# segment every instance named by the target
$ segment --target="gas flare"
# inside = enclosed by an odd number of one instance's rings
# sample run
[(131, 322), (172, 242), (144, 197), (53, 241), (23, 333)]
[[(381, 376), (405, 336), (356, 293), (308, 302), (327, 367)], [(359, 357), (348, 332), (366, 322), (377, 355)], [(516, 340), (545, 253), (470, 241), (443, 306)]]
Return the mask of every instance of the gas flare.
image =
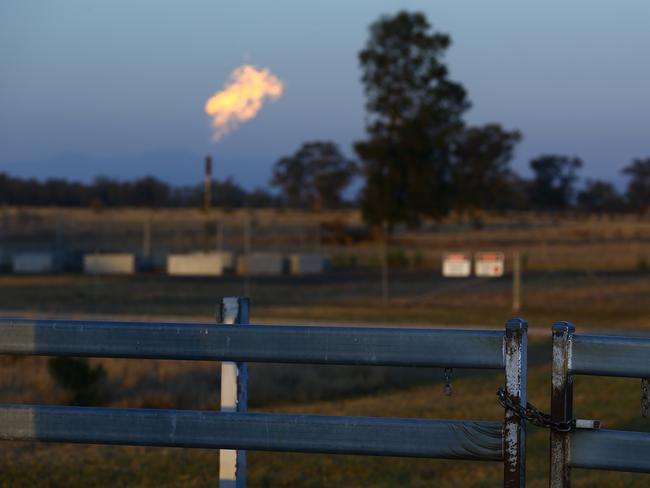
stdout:
[(216, 143), (225, 135), (236, 128), (239, 124), (254, 118), (261, 108), (266, 99), (276, 100), (283, 94), (284, 84), (280, 79), (271, 73), (269, 69), (258, 69), (250, 65), (242, 65), (232, 72), (223, 90), (215, 93), (205, 104), (205, 111), (212, 119), (212, 125), (215, 130), (211, 141)]

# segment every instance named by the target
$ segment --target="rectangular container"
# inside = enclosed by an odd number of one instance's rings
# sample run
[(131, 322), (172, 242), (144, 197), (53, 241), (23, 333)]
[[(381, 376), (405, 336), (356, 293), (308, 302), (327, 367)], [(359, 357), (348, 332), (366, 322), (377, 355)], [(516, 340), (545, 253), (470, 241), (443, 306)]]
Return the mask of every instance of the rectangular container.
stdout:
[(21, 252), (12, 254), (12, 269), (14, 273), (27, 274), (32, 273), (36, 274), (41, 273), (50, 273), (58, 271), (57, 261), (54, 253), (50, 252)]
[(85, 254), (83, 260), (83, 268), (85, 273), (90, 274), (135, 274), (135, 255), (126, 253), (118, 254)]
[(222, 276), (225, 267), (224, 264), (225, 259), (222, 253), (192, 253), (188, 254), (176, 254), (167, 256), (167, 274), (177, 276)]

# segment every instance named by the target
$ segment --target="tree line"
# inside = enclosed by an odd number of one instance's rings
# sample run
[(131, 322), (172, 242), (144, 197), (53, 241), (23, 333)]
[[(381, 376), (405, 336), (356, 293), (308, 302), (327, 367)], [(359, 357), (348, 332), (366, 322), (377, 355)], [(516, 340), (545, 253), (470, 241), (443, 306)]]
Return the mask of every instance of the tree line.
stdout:
[[(358, 55), (362, 74), (361, 79), (366, 97), (366, 138), (353, 144), (358, 161), (347, 157), (335, 143), (330, 141), (310, 141), (275, 163), (269, 184), (275, 191), (264, 188), (247, 191), (230, 178), (214, 181), (212, 190), (213, 205), (223, 207), (287, 207), (317, 209), (332, 209), (347, 206), (358, 206), (369, 224), (417, 224), (424, 218), (440, 219), (453, 211), (479, 223), (484, 211), (531, 210), (558, 212), (575, 209), (587, 212), (645, 212), (650, 210), (650, 158), (637, 158), (622, 170), (628, 184), (622, 193), (609, 181), (589, 179), (580, 186), (578, 173), (584, 165), (579, 157), (550, 153), (540, 155), (529, 162), (532, 178), (522, 178), (511, 167), (516, 148), (524, 136), (518, 129), (506, 129), (496, 122), (472, 127), (463, 118), (472, 105), (462, 83), (451, 79), (443, 58), (452, 41), (448, 34), (435, 31), (422, 13), (403, 11), (391, 16), (383, 16), (370, 26), (368, 41)], [(0, 174), (0, 204), (84, 206), (202, 206), (203, 185), (174, 187), (153, 177), (146, 177), (130, 183), (101, 177), (88, 185), (54, 178), (43, 182)], [(362, 181), (361, 192), (350, 199), (348, 188), (359, 176)]]
[[(132, 181), (122, 181), (100, 176), (90, 183), (73, 182), (63, 179), (50, 179), (43, 181), (14, 177), (0, 173), (0, 205), (91, 207), (95, 208), (128, 206), (139, 207), (202, 207), (204, 184), (176, 187), (150, 176)], [(247, 191), (230, 178), (215, 180), (212, 185), (213, 205), (227, 208), (250, 207), (275, 207), (281, 204), (279, 197), (262, 188), (258, 188), (252, 191)]]
[[(479, 219), (482, 211), (530, 210), (548, 212), (561, 212), (572, 210), (595, 213), (647, 212), (650, 208), (650, 158), (636, 159), (623, 169), (622, 173), (627, 179), (627, 186), (620, 193), (611, 182), (597, 179), (587, 179), (582, 186), (577, 172), (584, 166), (581, 158), (555, 154), (543, 154), (529, 161), (532, 178), (523, 178), (510, 167), (515, 146), (522, 138), (518, 131), (506, 131), (496, 123), (481, 127), (467, 127), (460, 133), (443, 183), (437, 183), (447, 191), (435, 196), (431, 187), (433, 179), (413, 177), (411, 181), (403, 182), (403, 175), (393, 181), (390, 170), (379, 171), (372, 167), (375, 163), (368, 164), (369, 168), (346, 158), (334, 143), (313, 141), (305, 144), (292, 156), (283, 158), (276, 163), (271, 184), (281, 189), (278, 202), (286, 206), (305, 208), (339, 208), (345, 201), (344, 190), (355, 177), (364, 171), (377, 171), (377, 175), (367, 174), (363, 191), (350, 205), (362, 206), (368, 220), (403, 222), (413, 221), (422, 216), (442, 217), (452, 210), (471, 219)], [(322, 161), (318, 155), (325, 151), (330, 155), (335, 154), (334, 160)], [(419, 187), (429, 195), (415, 201)], [(394, 198), (390, 202), (384, 194), (392, 191)], [(393, 211), (394, 218), (390, 219), (389, 208)]]
[[(519, 135), (505, 132), (493, 123), (482, 130), (468, 129), (463, 136), (472, 143), (457, 149), (464, 155), (451, 167), (449, 208), (478, 222), (483, 211), (531, 210), (553, 212), (572, 210), (595, 213), (647, 212), (650, 208), (650, 158), (636, 159), (621, 172), (629, 179), (623, 192), (619, 192), (611, 182), (589, 178), (582, 188), (578, 187), (578, 170), (584, 165), (579, 158), (556, 155), (542, 155), (530, 161), (533, 177), (525, 180), (509, 167), (509, 158)], [(334, 143), (314, 141), (303, 145), (294, 155), (282, 158), (275, 165), (271, 185), (280, 190), (277, 194), (262, 187), (248, 192), (231, 178), (213, 181), (213, 206), (228, 208), (270, 208), (335, 209), (345, 207), (357, 207), (363, 204), (364, 193), (352, 199), (345, 197), (345, 189), (360, 172), (360, 165), (344, 156)], [(0, 205), (91, 207), (202, 207), (204, 185), (176, 187), (150, 176), (133, 181), (121, 181), (101, 176), (88, 184), (60, 179), (37, 180), (13, 177), (0, 173)]]

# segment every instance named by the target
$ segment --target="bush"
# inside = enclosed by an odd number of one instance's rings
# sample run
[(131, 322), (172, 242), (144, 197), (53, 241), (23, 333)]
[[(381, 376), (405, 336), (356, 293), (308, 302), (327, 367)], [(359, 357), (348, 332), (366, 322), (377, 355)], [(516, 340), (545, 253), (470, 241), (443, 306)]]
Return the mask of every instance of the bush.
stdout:
[(426, 261), (424, 256), (421, 251), (417, 251), (414, 255), (411, 256), (410, 265), (411, 267), (415, 269), (419, 269), (424, 267)]
[(335, 254), (331, 259), (330, 264), (332, 268), (353, 268), (357, 266), (357, 256), (353, 254)]
[(49, 359), (48, 364), (48, 370), (50, 374), (59, 386), (68, 391), (70, 395), (69, 404), (73, 405), (86, 406), (102, 404), (108, 401), (110, 397), (106, 381), (107, 374), (101, 363), (94, 367), (89, 366), (87, 358), (54, 357)]
[(387, 257), (387, 262), (389, 267), (396, 268), (407, 267), (409, 263), (408, 259), (406, 255), (403, 250), (399, 249), (393, 249), (388, 252)]

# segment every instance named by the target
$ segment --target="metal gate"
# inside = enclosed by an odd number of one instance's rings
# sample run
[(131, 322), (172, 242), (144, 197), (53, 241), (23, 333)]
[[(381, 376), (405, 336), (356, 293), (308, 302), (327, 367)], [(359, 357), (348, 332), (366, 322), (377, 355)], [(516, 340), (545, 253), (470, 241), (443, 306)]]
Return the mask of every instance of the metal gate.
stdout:
[(504, 330), (471, 330), (249, 325), (249, 299), (235, 297), (222, 299), (218, 308), (218, 324), (183, 324), (95, 321), (0, 319), (0, 354), (222, 361), (222, 412), (151, 409), (130, 409), (29, 405), (0, 405), (0, 439), (106, 444), (214, 448), (221, 449), (220, 487), (245, 487), (246, 450), (285, 451), (500, 461), (504, 462), (504, 487), (516, 488), (525, 485), (525, 420), (513, 409), (504, 409), (504, 422), (297, 415), (247, 412), (247, 362), (264, 362), (495, 369), (505, 372), (505, 395), (515, 407), (526, 404), (527, 350), (527, 323), (519, 318), (508, 321)]
[[(637, 338), (575, 334), (575, 327), (566, 321), (553, 325), (553, 345), (551, 419), (565, 428), (551, 430), (551, 453), (550, 488), (569, 488), (571, 467), (636, 472), (650, 472), (650, 433), (590, 428), (582, 428), (573, 416), (573, 376), (578, 375), (587, 375), (643, 378), (644, 391), (641, 402), (646, 416), (649, 403), (647, 381), (650, 376), (650, 338)], [(587, 427), (597, 427), (592, 424)]]

